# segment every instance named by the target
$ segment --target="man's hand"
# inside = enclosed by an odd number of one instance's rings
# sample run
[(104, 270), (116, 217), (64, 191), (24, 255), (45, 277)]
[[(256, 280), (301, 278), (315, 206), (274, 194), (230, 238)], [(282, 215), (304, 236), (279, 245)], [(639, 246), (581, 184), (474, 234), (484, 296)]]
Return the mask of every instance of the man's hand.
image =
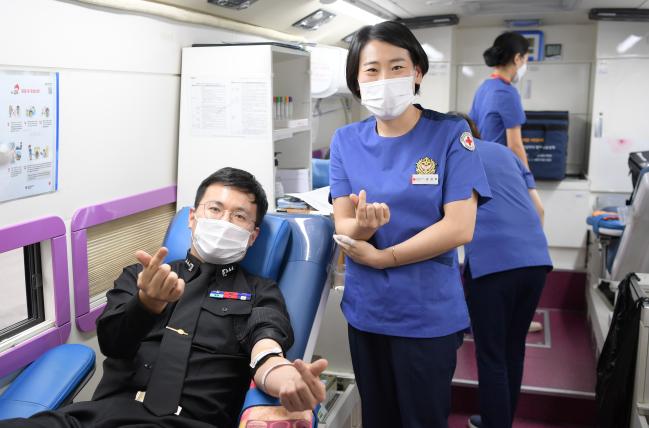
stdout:
[(350, 257), (354, 262), (371, 267), (375, 269), (384, 269), (388, 267), (394, 267), (394, 262), (392, 254), (387, 250), (378, 250), (371, 244), (365, 241), (355, 240), (345, 235), (333, 235), (334, 239), (342, 249), (346, 255)]
[[(293, 366), (282, 367), (277, 370), (278, 381), (280, 382), (279, 396), (281, 404), (289, 411), (294, 411), (313, 410), (318, 403), (322, 402), (325, 398), (325, 386), (319, 377), (329, 364), (326, 360), (321, 359), (309, 364), (298, 359), (294, 361)], [(285, 376), (279, 379), (280, 374)]]
[(143, 271), (139, 273), (137, 283), (139, 289), (138, 296), (142, 304), (150, 311), (158, 314), (162, 312), (168, 303), (174, 302), (180, 299), (184, 291), (185, 283), (183, 279), (180, 279), (176, 273), (171, 271), (171, 267), (167, 264), (161, 264), (168, 252), (165, 247), (162, 247), (152, 256), (141, 250), (137, 251), (135, 256), (143, 267)]
[(390, 218), (390, 211), (388, 205), (384, 203), (366, 203), (366, 190), (361, 190), (358, 195), (354, 194), (350, 194), (349, 196), (355, 207), (356, 221), (360, 227), (375, 230), (389, 222)]

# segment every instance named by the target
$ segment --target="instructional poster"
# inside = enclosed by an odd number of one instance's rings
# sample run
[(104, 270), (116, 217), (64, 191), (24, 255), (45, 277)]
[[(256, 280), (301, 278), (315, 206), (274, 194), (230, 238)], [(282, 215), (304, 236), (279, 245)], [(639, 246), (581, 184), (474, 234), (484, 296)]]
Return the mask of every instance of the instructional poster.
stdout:
[(191, 120), (192, 134), (196, 136), (211, 137), (225, 136), (234, 137), (262, 135), (269, 131), (270, 104), (270, 81), (261, 79), (216, 79), (209, 77), (191, 77)]
[(58, 153), (58, 73), (35, 72), (0, 70), (0, 118), (2, 118), (0, 129), (0, 202), (56, 191), (57, 187)]

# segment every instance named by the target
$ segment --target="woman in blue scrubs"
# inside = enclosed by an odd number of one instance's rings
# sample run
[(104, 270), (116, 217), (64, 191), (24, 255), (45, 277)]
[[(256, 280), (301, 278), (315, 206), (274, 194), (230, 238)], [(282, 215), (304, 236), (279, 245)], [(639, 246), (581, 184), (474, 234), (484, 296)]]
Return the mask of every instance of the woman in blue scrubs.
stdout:
[(478, 205), (490, 197), (487, 181), (469, 129), (464, 120), (422, 108), (411, 103), (429, 66), (427, 56), (413, 34), (399, 22), (386, 22), (360, 29), (350, 45), (346, 76), (349, 89), (374, 114), (368, 119), (337, 129), (331, 144), (330, 181), (337, 239), (347, 255), (344, 294), (341, 307), (347, 320), (352, 361), (361, 398), (363, 425), (373, 428), (388, 427), (431, 428), (446, 427), (450, 408), (451, 382), (456, 364), (456, 352), (469, 321), (458, 266), (456, 247), (471, 240)]
[(494, 67), (494, 71), (489, 78), (482, 83), (475, 94), (469, 115), (476, 124), (484, 140), (497, 142), (508, 147), (518, 156), (525, 166), (528, 166), (527, 158), (522, 141), (521, 128), (526, 119), (518, 91), (512, 84), (520, 81), (527, 70), (527, 60), (529, 48), (529, 41), (519, 34), (514, 32), (505, 32), (496, 38), (492, 46), (483, 53), (485, 63), (490, 67)]
[(468, 425), (473, 428), (511, 428), (522, 381), (526, 335), (541, 295), (547, 273), (552, 267), (546, 238), (542, 229), (543, 209), (532, 174), (514, 154), (502, 145), (477, 139), (480, 135), (469, 118), (464, 116), (470, 124), (476, 140), (476, 149), (482, 160), (493, 197), (489, 203), (478, 208), (473, 240), (465, 245), (465, 280), (472, 330), (474, 336), (479, 379), (480, 416), (472, 416)]

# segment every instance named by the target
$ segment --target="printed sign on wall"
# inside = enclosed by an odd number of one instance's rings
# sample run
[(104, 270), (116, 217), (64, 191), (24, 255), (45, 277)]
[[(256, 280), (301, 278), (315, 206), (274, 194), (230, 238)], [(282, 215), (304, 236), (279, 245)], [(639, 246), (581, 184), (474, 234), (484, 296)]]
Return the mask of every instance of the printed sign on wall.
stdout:
[(57, 191), (58, 157), (58, 73), (0, 70), (0, 119), (0, 170), (0, 202)]

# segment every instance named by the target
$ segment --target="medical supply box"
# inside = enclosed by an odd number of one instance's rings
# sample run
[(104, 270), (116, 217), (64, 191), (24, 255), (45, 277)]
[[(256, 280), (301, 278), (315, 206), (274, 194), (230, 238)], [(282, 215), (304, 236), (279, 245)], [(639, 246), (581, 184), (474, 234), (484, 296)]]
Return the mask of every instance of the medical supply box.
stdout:
[(569, 117), (568, 111), (526, 111), (526, 122), (522, 127), (522, 139), (528, 159), (530, 169), (536, 179), (543, 180), (562, 180), (566, 174), (566, 168), (568, 137)]

